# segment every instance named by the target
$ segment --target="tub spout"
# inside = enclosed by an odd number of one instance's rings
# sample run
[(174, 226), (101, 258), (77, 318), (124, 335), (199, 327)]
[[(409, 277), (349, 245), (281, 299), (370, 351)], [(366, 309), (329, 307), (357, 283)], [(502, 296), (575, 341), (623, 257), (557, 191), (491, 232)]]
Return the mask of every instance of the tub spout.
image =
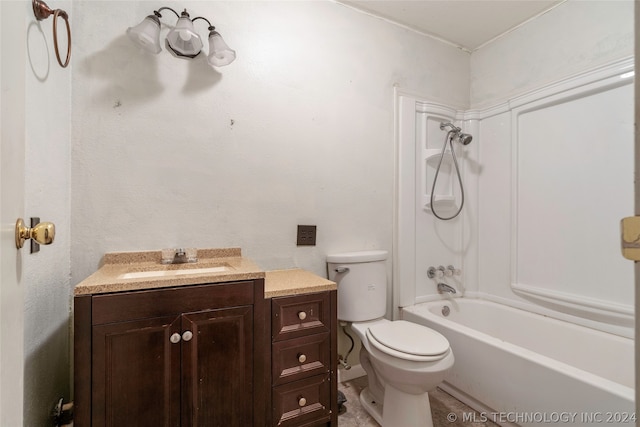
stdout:
[(452, 294), (456, 294), (456, 290), (452, 287), (444, 283), (438, 283), (437, 285), (437, 289), (440, 294), (447, 293)]

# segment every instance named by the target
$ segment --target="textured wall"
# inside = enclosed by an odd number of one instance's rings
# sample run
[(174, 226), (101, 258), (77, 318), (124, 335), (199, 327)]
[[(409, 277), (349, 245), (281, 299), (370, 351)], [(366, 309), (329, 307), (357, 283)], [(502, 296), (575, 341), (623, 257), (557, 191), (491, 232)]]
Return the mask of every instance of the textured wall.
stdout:
[(633, 21), (633, 1), (628, 0), (614, 1), (589, 1), (569, 0), (534, 20), (518, 28), (505, 36), (471, 54), (471, 106), (477, 108), (490, 105), (496, 101), (503, 101), (510, 97), (622, 57), (633, 55), (634, 42)]
[[(50, 425), (51, 410), (60, 397), (70, 398), (69, 380), (70, 376), (69, 316), (70, 286), (70, 196), (71, 83), (72, 68), (62, 69), (55, 59), (52, 31), (52, 18), (37, 24), (30, 2), (20, 2), (25, 11), (24, 33), (16, 33), (15, 37), (26, 37), (25, 80), (24, 94), (25, 104), (25, 203), (23, 215), (28, 225), (30, 216), (40, 217), (42, 221), (52, 221), (56, 226), (56, 236), (52, 246), (42, 246), (39, 253), (29, 254), (29, 241), (20, 251), (24, 300), (24, 426)], [(55, 7), (63, 9), (74, 17), (71, 1), (56, 2)], [(60, 48), (63, 61), (66, 53), (66, 37), (60, 32)]]
[[(72, 222), (72, 281), (76, 283), (95, 271), (104, 252), (155, 249), (178, 246), (213, 247), (236, 246), (265, 269), (300, 267), (325, 275), (325, 256), (328, 252), (392, 247), (394, 145), (393, 88), (397, 86), (463, 107), (468, 105), (469, 55), (457, 49), (332, 2), (184, 2), (191, 14), (209, 17), (237, 54), (237, 61), (215, 72), (202, 60), (180, 61), (164, 51), (157, 57), (139, 53), (124, 34), (126, 27), (134, 25), (153, 10), (150, 2), (88, 2), (76, 4), (76, 31), (87, 36), (77, 40), (73, 87)], [(296, 224), (318, 225), (317, 247), (299, 247), (295, 244)], [(162, 21), (174, 24), (169, 12)]]

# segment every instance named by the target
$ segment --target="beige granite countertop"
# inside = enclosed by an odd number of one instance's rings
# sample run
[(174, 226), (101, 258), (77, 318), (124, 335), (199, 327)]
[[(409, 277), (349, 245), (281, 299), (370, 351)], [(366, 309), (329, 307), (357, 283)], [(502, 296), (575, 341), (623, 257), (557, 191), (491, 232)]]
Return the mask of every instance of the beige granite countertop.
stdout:
[[(222, 249), (198, 249), (198, 259), (197, 263), (173, 264), (161, 264), (161, 251), (121, 252), (105, 254), (102, 266), (94, 273), (78, 284), (73, 291), (75, 296), (179, 286), (265, 278), (265, 298), (308, 293), (337, 289), (335, 283), (305, 270), (299, 269), (278, 270), (265, 272), (250, 260), (243, 257), (239, 248), (226, 248)], [(150, 277), (135, 277), (137, 273), (157, 272), (158, 276)], [(191, 269), (211, 269), (207, 272), (183, 274)], [(172, 275), (174, 271), (180, 271), (182, 274)], [(221, 271), (210, 271), (221, 267)], [(134, 277), (126, 277), (132, 273)]]
[(336, 283), (323, 278), (312, 273), (301, 269), (290, 269), (284, 270), (267, 271), (265, 278), (265, 298), (269, 298), (281, 296), (294, 295), (338, 289)]
[[(242, 257), (240, 248), (227, 248), (223, 249), (198, 249), (198, 259), (197, 263), (171, 264), (161, 264), (161, 251), (107, 253), (104, 257), (103, 265), (94, 273), (77, 285), (74, 290), (74, 295), (85, 295), (187, 285), (257, 279), (265, 277), (265, 272), (250, 260)], [(124, 278), (127, 273), (135, 273), (153, 271), (168, 271), (209, 268), (213, 267), (226, 267), (225, 271), (150, 277)]]

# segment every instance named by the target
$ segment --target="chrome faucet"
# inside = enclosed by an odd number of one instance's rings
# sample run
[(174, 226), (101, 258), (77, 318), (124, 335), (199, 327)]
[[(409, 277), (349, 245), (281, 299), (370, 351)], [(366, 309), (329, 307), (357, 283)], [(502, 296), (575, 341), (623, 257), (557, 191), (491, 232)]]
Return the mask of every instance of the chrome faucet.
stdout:
[(194, 248), (179, 248), (175, 249), (162, 249), (162, 264), (193, 263), (197, 262), (197, 250)]
[(444, 283), (438, 283), (437, 285), (437, 289), (440, 294), (447, 293), (452, 294), (456, 294), (456, 290), (452, 287)]

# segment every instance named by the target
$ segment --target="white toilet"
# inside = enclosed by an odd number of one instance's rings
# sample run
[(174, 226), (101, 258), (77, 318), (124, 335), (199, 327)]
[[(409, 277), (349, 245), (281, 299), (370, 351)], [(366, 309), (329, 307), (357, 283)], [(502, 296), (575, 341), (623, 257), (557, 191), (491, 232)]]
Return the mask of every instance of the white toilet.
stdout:
[(445, 375), (454, 363), (454, 356), (445, 337), (432, 329), (402, 320), (392, 321), (385, 319), (387, 290), (386, 251), (363, 251), (327, 255), (329, 279), (337, 283), (338, 291), (338, 320), (348, 322), (363, 344), (360, 354), (360, 363), (367, 373), (369, 386), (362, 391), (359, 399), (371, 416), (384, 427), (433, 427), (428, 393), (444, 380)]

